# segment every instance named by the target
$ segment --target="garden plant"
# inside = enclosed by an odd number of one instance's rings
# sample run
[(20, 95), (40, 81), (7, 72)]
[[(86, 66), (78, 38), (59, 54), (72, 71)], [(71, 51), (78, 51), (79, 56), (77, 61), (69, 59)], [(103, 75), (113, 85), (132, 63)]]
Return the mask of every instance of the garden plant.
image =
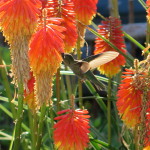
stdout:
[[(143, 45), (137, 40), (123, 30), (118, 8), (118, 0), (110, 0), (112, 7), (109, 18), (97, 11), (97, 4), (102, 0), (0, 0), (0, 30), (5, 40), (5, 44), (0, 42), (0, 127), (0, 149), (5, 150), (106, 150), (150, 150), (150, 55), (149, 51), (150, 45), (150, 0), (137, 0), (144, 9), (146, 14), (147, 26), (143, 32), (145, 32), (145, 40)], [(139, 48), (141, 52), (142, 60), (133, 57), (129, 52), (125, 39)], [(88, 32), (96, 37), (94, 41), (94, 52), (89, 51), (89, 46), (86, 40), (87, 36), (86, 32)], [(93, 22), (95, 17), (101, 18), (101, 22), (97, 25)], [(83, 52), (86, 56), (82, 57)]]

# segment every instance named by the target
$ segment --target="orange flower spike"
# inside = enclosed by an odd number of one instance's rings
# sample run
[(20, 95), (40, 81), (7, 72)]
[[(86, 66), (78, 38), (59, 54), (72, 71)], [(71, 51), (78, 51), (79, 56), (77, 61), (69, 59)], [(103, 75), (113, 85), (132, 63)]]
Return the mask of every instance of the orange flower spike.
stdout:
[(74, 3), (74, 9), (76, 14), (77, 26), (78, 30), (78, 34), (80, 41), (80, 46), (82, 47), (84, 44), (85, 29), (85, 25), (90, 25), (92, 20), (96, 13), (98, 0), (72, 0)]
[(75, 19), (74, 5), (72, 1), (68, 0), (62, 0), (61, 10), (60, 14), (61, 12), (61, 17), (64, 19), (63, 26), (67, 29), (65, 33), (64, 32), (65, 37), (64, 41), (65, 45), (65, 52), (72, 52), (72, 48), (74, 48), (76, 44), (78, 34), (77, 36), (76, 22)]
[(12, 72), (14, 76), (14, 81), (23, 81), (25, 86), (29, 78), (29, 74), (30, 70), (28, 56), (28, 44), (31, 37), (31, 36), (35, 30), (37, 25), (39, 12), (39, 8), (41, 7), (41, 4), (39, 0), (1, 0), (0, 5), (0, 26), (6, 39), (10, 45), (12, 60)]
[(98, 0), (73, 0), (75, 9), (76, 17), (76, 19), (80, 21), (82, 23), (86, 25), (87, 25), (91, 24), (91, 19), (92, 21), (93, 17), (96, 13)]
[[(68, 110), (64, 110), (57, 113), (60, 115), (61, 113), (61, 116), (56, 117), (55, 120), (59, 120), (54, 126), (55, 130), (54, 131), (54, 141), (55, 145), (58, 150), (83, 150), (86, 148), (89, 141), (89, 139), (88, 135), (90, 126), (89, 127), (89, 122), (88, 118), (90, 118), (90, 117), (88, 114), (87, 116), (88, 112), (87, 110), (74, 110), (66, 109)], [(64, 114), (65, 113), (67, 114)]]
[[(48, 8), (48, 16), (51, 17), (59, 17), (63, 19), (64, 21), (62, 23), (62, 27), (63, 25), (66, 29), (66, 31), (64, 33), (65, 38), (64, 39), (65, 49), (64, 47), (66, 53), (72, 52), (72, 50), (76, 45), (77, 38), (78, 34), (77, 36), (76, 22), (75, 18), (74, 5), (72, 1), (73, 0), (61, 0), (60, 4), (58, 0), (51, 0), (47, 2), (46, 8)], [(49, 8), (54, 8), (52, 9)]]
[(150, 23), (150, 0), (147, 0), (146, 2), (147, 8), (148, 6), (147, 11), (147, 18)]
[(41, 4), (39, 0), (2, 0), (0, 7), (0, 25), (2, 28), (3, 33), (6, 38), (11, 45), (12, 41), (13, 43), (14, 37), (23, 35), (24, 36), (31, 36), (34, 31), (37, 24), (38, 17), (39, 11), (38, 9), (41, 7)]
[[(121, 22), (118, 18), (110, 17), (109, 20), (105, 21), (102, 21), (102, 25), (99, 25), (99, 29), (97, 31), (107, 39), (111, 42), (123, 52), (126, 53), (124, 41), (123, 36), (123, 34), (121, 30)], [(106, 75), (107, 76), (112, 77), (118, 73), (121, 69), (121, 65), (122, 67), (125, 63), (126, 62), (124, 56), (123, 56), (120, 54), (117, 58), (105, 64), (98, 67), (98, 69), (101, 73)], [(98, 37), (95, 42), (95, 49), (94, 54), (96, 54), (107, 51), (115, 51), (115, 49), (114, 49), (104, 41)]]
[(42, 71), (49, 71), (52, 73), (49, 75), (53, 75), (56, 73), (57, 69), (60, 64), (62, 60), (60, 53), (64, 52), (64, 46), (63, 41), (64, 35), (61, 33), (65, 31), (65, 28), (60, 26), (59, 26), (62, 20), (61, 19), (57, 19), (53, 20), (55, 18), (51, 18), (50, 20), (49, 18), (49, 23), (46, 27), (42, 28), (40, 27), (37, 33), (34, 34), (31, 41), (30, 45), (30, 49), (29, 54), (31, 66), (34, 74), (38, 74)]
[(57, 71), (59, 67), (62, 60), (60, 53), (64, 52), (64, 45), (63, 41), (64, 35), (61, 33), (65, 31), (65, 27), (60, 26), (62, 19), (55, 18), (51, 18), (45, 22), (47, 22), (47, 25), (45, 26), (41, 24), (37, 33), (34, 34), (31, 40), (29, 53), (29, 57), (32, 70), (36, 80), (35, 87), (35, 91), (36, 99), (38, 103), (38, 107), (45, 103), (47, 103), (50, 99), (52, 95), (52, 84), (53, 76)]
[(125, 78), (122, 80), (120, 85), (119, 88), (117, 96), (118, 96), (118, 99), (116, 104), (120, 115), (122, 119), (128, 127), (132, 127), (133, 129), (139, 122), (140, 124), (140, 114), (141, 110), (142, 94), (143, 94), (141, 90), (137, 89), (134, 84), (134, 79), (133, 77), (134, 71), (130, 70), (125, 70), (127, 71), (123, 74), (127, 74), (127, 75), (122, 77)]

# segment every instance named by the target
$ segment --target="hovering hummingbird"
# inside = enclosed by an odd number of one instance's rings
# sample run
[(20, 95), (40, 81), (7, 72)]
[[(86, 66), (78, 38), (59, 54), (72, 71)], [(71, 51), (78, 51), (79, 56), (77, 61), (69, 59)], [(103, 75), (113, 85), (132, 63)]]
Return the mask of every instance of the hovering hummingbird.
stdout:
[(84, 59), (80, 60), (78, 60), (74, 59), (72, 55), (67, 53), (62, 53), (63, 62), (68, 66), (70, 67), (70, 68), (74, 73), (76, 75), (82, 80), (86, 80), (86, 79), (90, 81), (96, 86), (97, 90), (105, 90), (105, 88), (104, 84), (99, 81), (94, 75), (91, 70), (92, 70), (116, 58), (119, 54), (118, 52), (112, 51), (108, 51), (95, 55), (93, 55)]

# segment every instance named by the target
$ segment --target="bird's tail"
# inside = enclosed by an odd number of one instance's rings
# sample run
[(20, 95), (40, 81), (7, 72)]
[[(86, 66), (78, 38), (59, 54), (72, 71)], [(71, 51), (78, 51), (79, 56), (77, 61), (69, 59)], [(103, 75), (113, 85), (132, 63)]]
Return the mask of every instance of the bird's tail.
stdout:
[(99, 81), (95, 82), (92, 82), (95, 88), (99, 91), (105, 91), (106, 89), (105, 85), (101, 82)]

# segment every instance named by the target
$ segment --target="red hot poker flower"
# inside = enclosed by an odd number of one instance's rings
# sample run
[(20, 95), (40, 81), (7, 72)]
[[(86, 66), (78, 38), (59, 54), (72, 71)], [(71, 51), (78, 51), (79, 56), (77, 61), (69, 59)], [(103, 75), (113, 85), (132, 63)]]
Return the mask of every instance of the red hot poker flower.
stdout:
[(63, 19), (64, 21), (62, 23), (62, 27), (63, 25), (66, 29), (66, 31), (64, 33), (65, 38), (64, 39), (65, 49), (64, 47), (66, 53), (72, 52), (72, 49), (75, 47), (77, 39), (77, 35), (76, 22), (75, 18), (74, 5), (72, 1), (73, 0), (61, 0), (61, 2), (60, 4), (58, 0), (49, 0), (45, 6), (48, 10), (48, 17), (59, 17)]
[[(66, 109), (68, 110), (64, 110), (57, 113), (62, 116), (55, 117), (55, 120), (59, 120), (54, 126), (55, 129), (54, 134), (54, 141), (55, 145), (58, 150), (79, 150), (84, 150), (87, 146), (88, 141), (89, 143), (89, 139), (88, 135), (90, 126), (89, 127), (89, 122), (88, 118), (90, 118), (90, 117), (88, 114), (87, 116), (88, 112), (87, 110), (74, 110)], [(65, 113), (67, 114), (64, 114)]]
[(35, 93), (38, 104), (40, 106), (45, 103), (47, 103), (50, 99), (52, 95), (52, 82), (54, 74), (57, 72), (58, 67), (59, 67), (62, 60), (60, 53), (65, 51), (64, 50), (64, 46), (63, 39), (64, 37), (62, 33), (62, 32), (66, 31), (64, 27), (60, 26), (62, 19), (56, 18), (51, 18), (47, 20), (46, 19), (47, 24), (45, 27), (44, 22), (42, 22), (38, 29), (37, 33), (34, 34), (31, 41), (30, 46), (29, 56), (31, 67), (32, 70), (36, 80), (35, 87)]
[(74, 4), (74, 8), (76, 15), (77, 25), (78, 31), (78, 35), (80, 38), (81, 46), (83, 46), (84, 42), (85, 29), (85, 25), (90, 25), (92, 20), (96, 13), (98, 0), (72, 0)]
[(61, 16), (64, 20), (63, 25), (66, 29), (65, 34), (64, 32), (65, 37), (64, 41), (65, 45), (65, 52), (72, 52), (72, 47), (73, 49), (76, 45), (77, 38), (77, 34), (76, 23), (75, 18), (74, 5), (72, 1), (68, 0), (62, 0), (61, 10), (60, 14)]
[(131, 128), (130, 127), (134, 129), (136, 126), (136, 129), (139, 135), (137, 140), (139, 145), (139, 147), (145, 147), (144, 150), (148, 150), (150, 145), (150, 125), (149, 127), (150, 121), (150, 79), (149, 70), (150, 56), (149, 54), (145, 60), (140, 62), (137, 60), (134, 61), (135, 70), (127, 69), (126, 68), (126, 72), (124, 72), (122, 77), (124, 78), (121, 83), (118, 92), (118, 97), (117, 106), (119, 113), (122, 117), (122, 119), (129, 128)]
[(16, 80), (20, 81), (21, 80), (25, 82), (26, 83), (29, 78), (29, 74), (30, 68), (29, 69), (28, 50), (28, 44), (31, 37), (36, 28), (38, 20), (39, 10), (41, 6), (41, 4), (39, 0), (1, 0), (0, 3), (0, 25), (2, 29), (3, 33), (6, 38), (6, 39), (10, 45), (11, 50), (12, 62), (12, 71), (14, 75), (14, 79), (16, 82)]
[[(124, 75), (121, 77), (125, 79), (123, 79), (120, 84), (117, 96), (118, 96), (117, 106), (120, 116), (122, 116), (122, 119), (128, 127), (132, 127), (133, 128), (140, 123), (144, 121), (146, 122), (144, 124), (148, 124), (146, 123), (147, 121), (149, 122), (150, 100), (150, 92), (149, 85), (150, 87), (149, 79), (149, 75), (145, 72), (137, 72), (136, 70), (126, 69), (126, 72), (123, 72)], [(141, 117), (141, 116), (145, 116), (146, 117)], [(145, 120), (142, 119), (145, 118)]]
[(140, 117), (141, 107), (142, 95), (142, 91), (136, 88), (134, 84), (133, 85), (134, 80), (133, 76), (135, 72), (132, 70), (125, 69), (127, 71), (122, 73), (126, 75), (121, 77), (124, 78), (121, 82), (117, 96), (118, 96), (118, 99), (116, 104), (120, 115), (122, 120), (123, 120), (128, 127), (132, 127), (133, 129), (139, 122), (140, 124)]
[[(39, 8), (41, 7), (41, 4), (39, 0), (1, 0), (0, 5), (0, 25), (2, 28), (3, 33), (6, 38), (10, 44), (12, 44), (15, 38), (23, 36), (25, 36), (27, 39), (32, 35), (36, 28), (35, 28), (37, 24), (39, 12)], [(18, 40), (17, 38), (16, 40)]]
[(82, 23), (86, 25), (92, 24), (91, 23), (91, 21), (93, 17), (96, 13), (98, 0), (83, 0), (85, 1), (81, 0), (73, 0), (75, 9), (76, 17), (76, 19), (80, 21)]
[[(99, 25), (98, 33), (105, 37), (107, 39), (123, 52), (126, 53), (125, 47), (122, 30), (121, 29), (121, 21), (117, 18), (111, 17), (106, 21), (102, 21), (102, 25)], [(111, 61), (105, 64), (100, 66), (98, 69), (101, 73), (106, 75), (107, 76), (111, 77), (115, 75), (121, 70), (121, 65), (122, 67), (125, 63), (126, 62), (124, 56), (121, 55), (121, 53), (118, 57)], [(94, 54), (96, 54), (107, 51), (115, 51), (115, 49), (114, 49), (104, 41), (101, 38), (97, 37), (95, 43), (95, 49)]]

